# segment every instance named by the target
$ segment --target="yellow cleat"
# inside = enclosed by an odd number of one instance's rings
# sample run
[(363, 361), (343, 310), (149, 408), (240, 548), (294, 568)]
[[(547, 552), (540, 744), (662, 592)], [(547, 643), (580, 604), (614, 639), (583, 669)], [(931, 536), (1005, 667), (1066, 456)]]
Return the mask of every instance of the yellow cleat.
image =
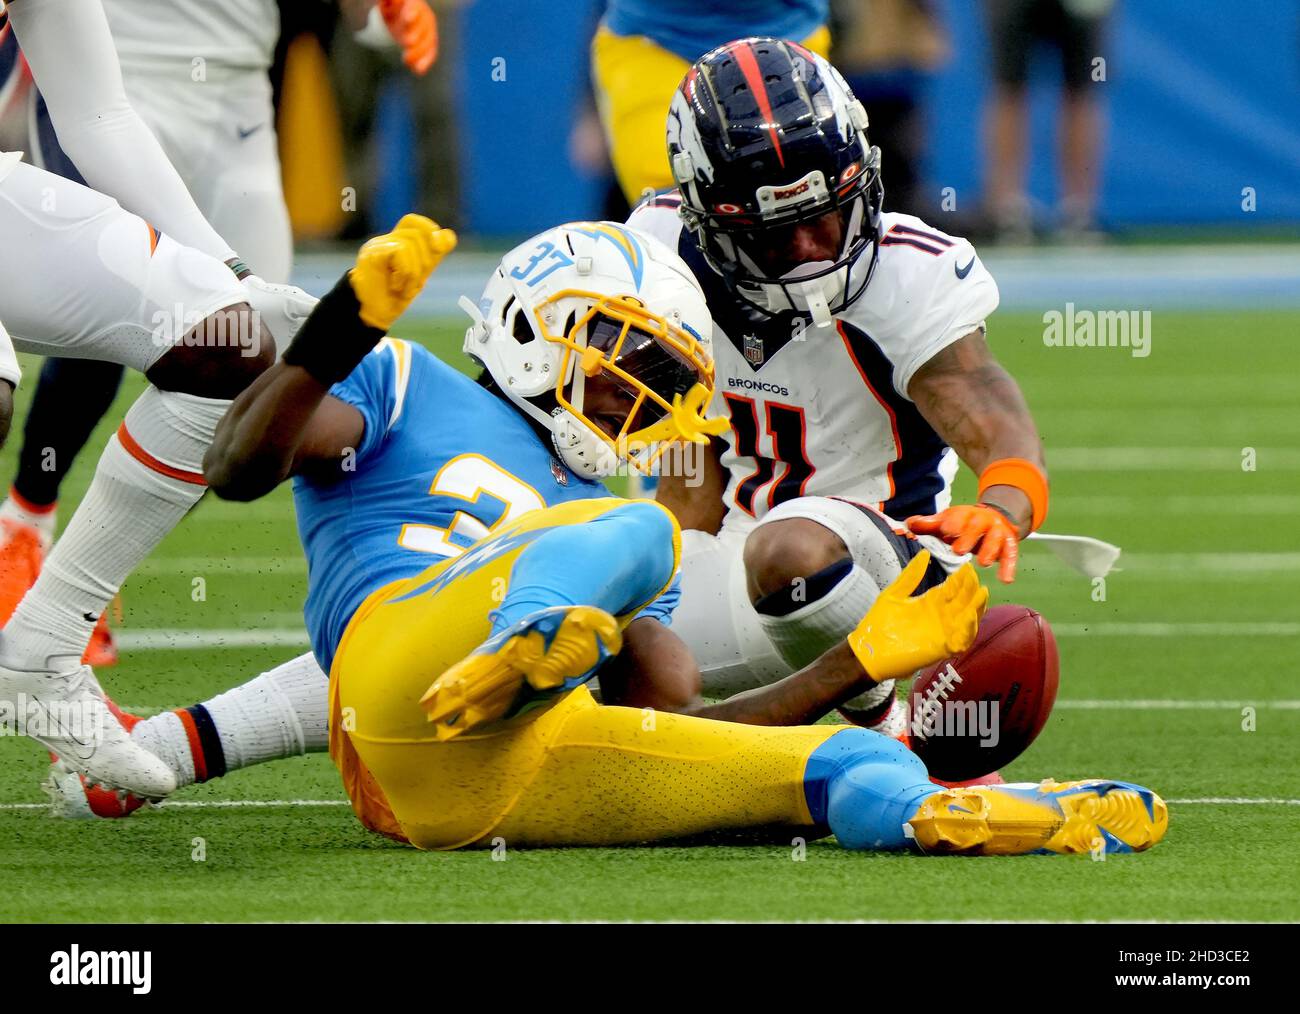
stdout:
[(908, 823), (918, 846), (926, 853), (982, 855), (1016, 855), (1032, 853), (1080, 853), (1107, 854), (1144, 851), (1162, 839), (1168, 827), (1167, 804), (1151, 790), (1127, 782), (1098, 780), (1059, 782), (1048, 779), (1039, 784), (1013, 784), (952, 789), (929, 796)]
[(560, 606), (536, 611), (493, 637), (438, 678), (420, 700), (430, 722), (435, 723), (437, 739), (446, 741), (483, 724), (516, 715), (530, 706), (562, 694), (589, 680), (606, 660), (622, 648), (622, 633), (615, 618), (603, 609), (587, 606)]

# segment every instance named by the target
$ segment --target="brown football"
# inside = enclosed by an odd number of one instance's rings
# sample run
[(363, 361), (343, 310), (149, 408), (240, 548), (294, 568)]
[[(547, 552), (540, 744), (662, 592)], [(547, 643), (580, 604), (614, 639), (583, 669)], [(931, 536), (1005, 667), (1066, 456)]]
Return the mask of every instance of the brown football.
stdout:
[(1051, 713), (1059, 685), (1059, 657), (1049, 623), (1034, 610), (1022, 605), (997, 605), (986, 611), (974, 643), (965, 653), (925, 669), (913, 682), (909, 699), (909, 730), (913, 749), (925, 763), (931, 775), (945, 781), (962, 781), (993, 773), (1019, 756), (1036, 738)]

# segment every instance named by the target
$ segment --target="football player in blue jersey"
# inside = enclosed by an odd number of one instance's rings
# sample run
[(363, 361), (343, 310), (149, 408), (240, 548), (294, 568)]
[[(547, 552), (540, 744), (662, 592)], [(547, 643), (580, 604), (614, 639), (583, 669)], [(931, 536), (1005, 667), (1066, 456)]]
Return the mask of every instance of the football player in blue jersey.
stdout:
[[(622, 660), (627, 682), (645, 686), (699, 674), (667, 626), (675, 599), (681, 534), (669, 511), (652, 501), (611, 499), (597, 480), (621, 466), (648, 471), (675, 445), (704, 441), (717, 426), (702, 415), (713, 384), (709, 314), (684, 262), (648, 235), (607, 223), (574, 223), (537, 236), (506, 256), (473, 313), (464, 348), (486, 368), (481, 384), (463, 377), (425, 351), (383, 335), (455, 239), (426, 220), (409, 215), (393, 233), (367, 244), (354, 270), (321, 302), (278, 364), (238, 399), (219, 428), (205, 471), (218, 495), (251, 500), (292, 474), (301, 535), (309, 564), (307, 619), (317, 660), (329, 673), (329, 748), (359, 819), (373, 830), (430, 850), (480, 845), (499, 837), (518, 845), (613, 844), (667, 839), (713, 830), (778, 826), (833, 833), (844, 847), (994, 854), (1146, 849), (1164, 834), (1165, 806), (1149, 789), (1108, 781), (948, 789), (931, 784), (919, 759), (896, 741), (854, 727), (763, 724), (813, 719), (864, 686), (911, 672), (970, 645), (988, 597), (969, 565), (923, 595), (913, 595), (929, 561), (921, 554), (881, 596), (847, 639), (789, 680), (703, 711), (750, 724), (597, 703), (584, 684)], [(227, 721), (214, 701), (167, 716), (188, 742), (193, 770), (227, 768)]]

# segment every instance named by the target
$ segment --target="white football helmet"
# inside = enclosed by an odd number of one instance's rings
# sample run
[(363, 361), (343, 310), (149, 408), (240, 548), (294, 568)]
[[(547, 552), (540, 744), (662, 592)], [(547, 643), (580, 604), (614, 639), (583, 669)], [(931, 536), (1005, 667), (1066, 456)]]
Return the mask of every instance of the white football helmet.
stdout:
[[(486, 368), (495, 382), (516, 406), (551, 432), (556, 455), (578, 475), (592, 479), (614, 474), (624, 461), (646, 475), (666, 449), (677, 441), (703, 442), (726, 426), (724, 419), (705, 421), (703, 414), (713, 394), (712, 324), (702, 291), (687, 266), (663, 243), (637, 230), (609, 222), (577, 222), (556, 227), (529, 239), (506, 255), (488, 283), (477, 306), (463, 296), (460, 303), (475, 321), (465, 333), (464, 352)], [(611, 437), (583, 412), (586, 380), (603, 372), (635, 400), (619, 432)]]

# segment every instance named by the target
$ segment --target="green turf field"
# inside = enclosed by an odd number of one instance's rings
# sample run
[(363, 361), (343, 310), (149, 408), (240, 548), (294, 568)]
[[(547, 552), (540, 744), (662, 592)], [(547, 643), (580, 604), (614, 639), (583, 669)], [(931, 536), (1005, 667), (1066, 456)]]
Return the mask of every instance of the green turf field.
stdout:
[[(27, 741), (0, 740), (0, 917), (2, 921), (99, 920), (755, 919), (1300, 920), (1300, 887), (1294, 857), (1300, 822), (1300, 703), (1292, 663), (1300, 638), (1300, 378), (1296, 368), (1300, 313), (1180, 314), (1156, 311), (1152, 355), (1142, 360), (1121, 349), (1046, 348), (1037, 316), (998, 314), (990, 339), (1025, 388), (1047, 443), (1054, 495), (1049, 530), (1096, 535), (1124, 546), (1123, 571), (1108, 578), (1101, 602), (1088, 582), (1029, 547), (1012, 594), (995, 587), (995, 600), (1033, 604), (1056, 626), (1063, 661), (1058, 708), (1039, 741), (1006, 773), (1012, 778), (1110, 776), (1141, 780), (1172, 800), (1170, 834), (1152, 853), (1094, 862), (1088, 858), (944, 859), (843, 853), (830, 841), (810, 843), (801, 862), (789, 844), (511, 852), (498, 862), (487, 852), (425, 855), (368, 834), (351, 818), (329, 760), (320, 755), (271, 765), (183, 791), (165, 807), (116, 822), (56, 822), (38, 808), (44, 756)], [(200, 700), (303, 650), (292, 643), (247, 645), (247, 641), (293, 640), (306, 577), (286, 489), (252, 506), (205, 501), (126, 585), (121, 630), (128, 646), (121, 666), (100, 674), (111, 694), (130, 707), (155, 710)], [(158, 631), (242, 633), (245, 645), (159, 651)], [(462, 326), (426, 321), (398, 329), (456, 359)], [(66, 489), (69, 504), (84, 490), (95, 456), (87, 453)], [(0, 481), (10, 482), (18, 432), (3, 455)], [(118, 417), (139, 386), (132, 381), (118, 402)], [(196, 577), (207, 585), (204, 602), (191, 597)], [(1245, 448), (1254, 448), (1255, 469), (1242, 470)]]

